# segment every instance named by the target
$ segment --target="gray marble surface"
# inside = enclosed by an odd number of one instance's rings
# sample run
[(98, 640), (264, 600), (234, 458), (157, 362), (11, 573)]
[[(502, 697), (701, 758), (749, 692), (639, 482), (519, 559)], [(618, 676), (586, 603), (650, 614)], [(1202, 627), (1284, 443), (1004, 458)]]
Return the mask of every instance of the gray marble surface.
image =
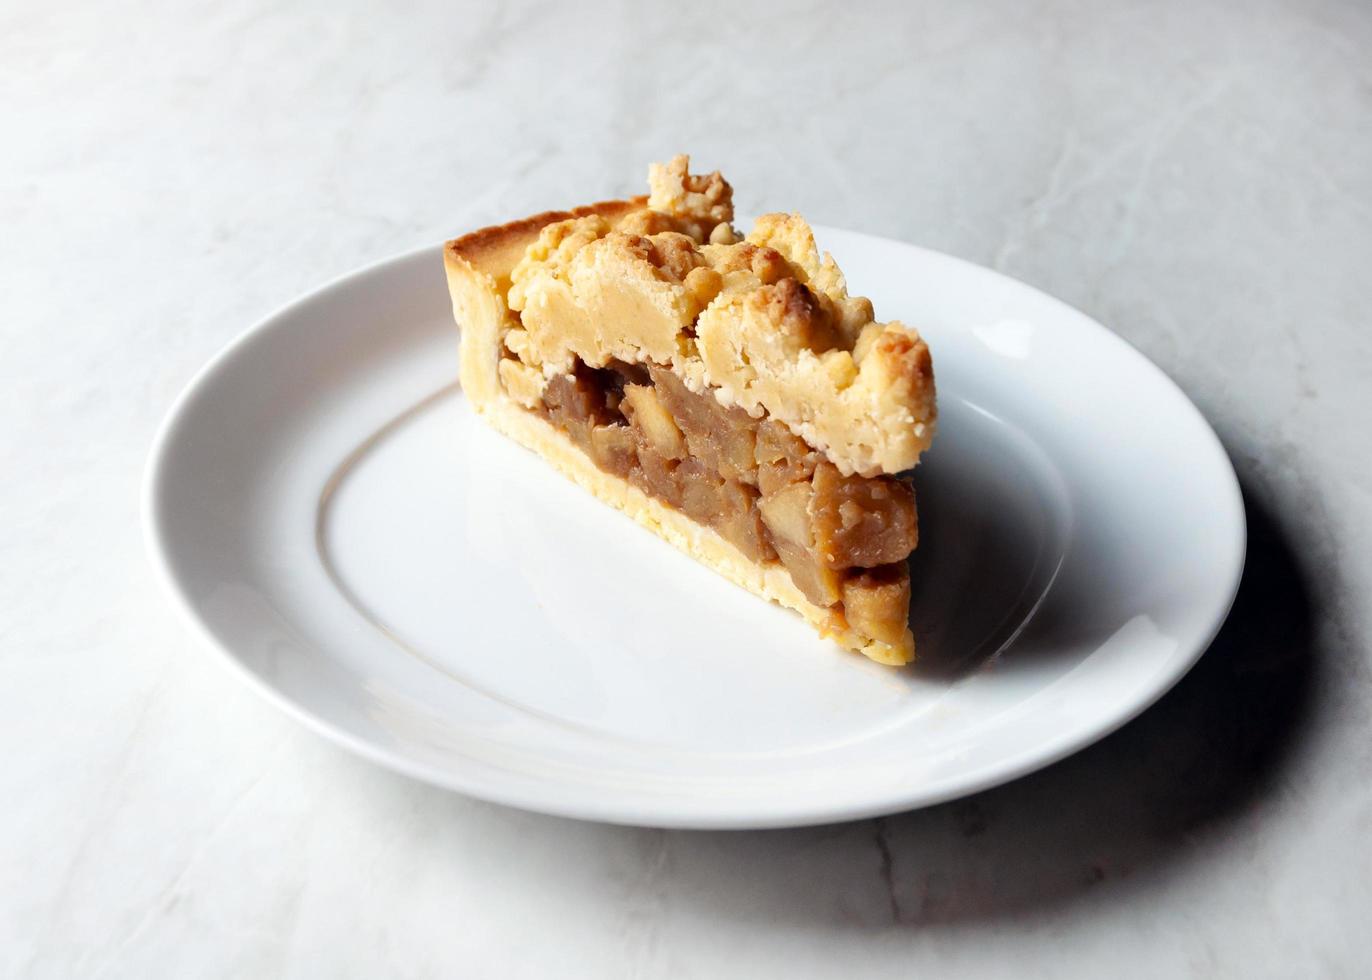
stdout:
[[(1372, 340), (1372, 8), (1355, 2), (1147, 3), (683, 4), (662, 15), (651, 4), (434, 5), (401, 13), (376, 4), (66, 5), (14, 0), (0, 7), (0, 867), (0, 975), (31, 977), (573, 977), (868, 976), (1367, 977), (1372, 915)], [(262, 702), (193, 641), (160, 593), (141, 550), (139, 476), (155, 425), (192, 372), (247, 325), (304, 290), (356, 266), (499, 219), (638, 187), (646, 163), (681, 149), (732, 177), (745, 209), (795, 208), (817, 221), (906, 239), (1005, 270), (1093, 314), (1156, 360), (1202, 408), (1232, 453), (1250, 507), (1250, 561), (1231, 621), (1198, 667), (1161, 703), (1114, 736), (1051, 769), (964, 801), (882, 820), (786, 832), (709, 834), (611, 828), (528, 815), (447, 794), (375, 768), (317, 739)]]

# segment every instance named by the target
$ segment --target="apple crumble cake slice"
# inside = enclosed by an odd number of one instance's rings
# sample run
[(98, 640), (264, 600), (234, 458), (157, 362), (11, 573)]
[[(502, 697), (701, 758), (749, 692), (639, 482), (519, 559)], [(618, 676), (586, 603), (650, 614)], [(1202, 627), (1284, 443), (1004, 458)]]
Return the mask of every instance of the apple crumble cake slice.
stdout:
[(650, 168), (650, 195), (545, 214), (472, 233), (447, 243), (444, 262), (461, 338), (461, 381), (472, 406), (495, 427), (547, 459), (586, 489), (741, 586), (799, 612), (823, 634), (882, 663), (904, 664), (914, 657), (907, 558), (919, 542), (915, 498), (908, 474), (930, 443), (937, 418), (929, 350), (916, 330), (897, 322), (878, 323), (867, 299), (851, 296), (832, 257), (819, 255), (810, 227), (798, 214), (764, 214), (745, 237), (733, 227), (732, 187), (718, 174), (690, 175), (686, 156)]

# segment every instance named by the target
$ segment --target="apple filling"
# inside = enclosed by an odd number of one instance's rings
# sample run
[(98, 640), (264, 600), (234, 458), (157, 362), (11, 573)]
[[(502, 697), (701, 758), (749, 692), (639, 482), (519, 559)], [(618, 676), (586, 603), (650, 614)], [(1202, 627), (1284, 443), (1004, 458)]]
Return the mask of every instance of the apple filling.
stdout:
[(739, 407), (726, 407), (709, 393), (695, 393), (667, 368), (612, 361), (606, 368), (591, 368), (578, 360), (572, 373), (556, 376), (545, 385), (537, 411), (567, 434), (601, 470), (626, 479), (639, 490), (711, 528), (755, 563), (781, 563), (805, 598), (837, 616), (837, 623), (883, 643), (899, 645), (905, 635), (910, 589), (907, 559), (918, 543), (915, 497), (909, 481), (891, 476), (847, 476), (779, 421), (753, 418)]

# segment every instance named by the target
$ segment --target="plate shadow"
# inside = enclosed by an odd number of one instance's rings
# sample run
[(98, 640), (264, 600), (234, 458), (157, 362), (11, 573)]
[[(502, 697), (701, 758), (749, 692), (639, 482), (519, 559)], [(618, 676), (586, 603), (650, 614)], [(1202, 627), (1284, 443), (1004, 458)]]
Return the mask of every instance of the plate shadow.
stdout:
[(1319, 661), (1309, 581), (1270, 504), (1245, 487), (1250, 550), (1238, 595), (1227, 622), (1197, 666), (1154, 706), (1114, 734), (1047, 769), (962, 800), (883, 818), (820, 827), (748, 832), (691, 832), (605, 826), (526, 814), (468, 800), (360, 765), (367, 781), (386, 777), (429, 796), (432, 806), (456, 822), (483, 818), (513, 846), (547, 854), (546, 884), (578, 902), (577, 884), (606, 860), (626, 876), (626, 900), (699, 918), (807, 928), (881, 931), (929, 926), (965, 926), (1060, 906), (1148, 880), (1172, 863), (1250, 820), (1308, 727)]
[[(1196, 667), (1152, 708), (1108, 738), (1038, 773), (959, 801), (885, 818), (823, 828), (737, 834), (672, 834), (666, 844), (680, 867), (705, 866), (715, 879), (708, 890), (719, 914), (782, 921), (876, 927), (971, 921), (1013, 914), (1083, 897), (1105, 883), (1146, 872), (1250, 815), (1308, 726), (1315, 675), (1319, 669), (1310, 586), (1291, 544), (1269, 506), (1245, 486), (1249, 539), (1247, 563), (1230, 617)], [(810, 868), (798, 868), (788, 856), (810, 852)]]
[(916, 631), (917, 659), (907, 670), (911, 678), (947, 682), (974, 671), (1008, 647), (1025, 626), (1061, 568), (1067, 544), (1067, 521), (1057, 473), (1028, 438), (1007, 424), (965, 403), (950, 402), (940, 422), (947, 445), (936, 445), (915, 473), (920, 529), (920, 544), (910, 559), (912, 590), (910, 621)]

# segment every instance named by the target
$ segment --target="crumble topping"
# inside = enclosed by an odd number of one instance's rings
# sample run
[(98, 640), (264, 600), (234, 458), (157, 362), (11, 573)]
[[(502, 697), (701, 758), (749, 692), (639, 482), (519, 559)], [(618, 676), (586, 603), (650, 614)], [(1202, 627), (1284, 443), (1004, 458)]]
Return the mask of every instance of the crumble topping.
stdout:
[(733, 228), (732, 188), (719, 174), (691, 175), (685, 155), (651, 168), (648, 207), (628, 214), (614, 226), (598, 214), (548, 224), (512, 271), (507, 302), (518, 318), (506, 331), (500, 376), (511, 396), (527, 407), (535, 404), (547, 382), (584, 364), (599, 369), (612, 361), (669, 366), (695, 392), (709, 391), (725, 406), (739, 406), (755, 418), (774, 417), (827, 457), (844, 475), (893, 473), (912, 468), (932, 438), (936, 417), (932, 368), (927, 348), (916, 330), (897, 322), (877, 323), (869, 300), (848, 295), (845, 279), (830, 255), (820, 256), (810, 226), (797, 214), (764, 214), (744, 239)]

